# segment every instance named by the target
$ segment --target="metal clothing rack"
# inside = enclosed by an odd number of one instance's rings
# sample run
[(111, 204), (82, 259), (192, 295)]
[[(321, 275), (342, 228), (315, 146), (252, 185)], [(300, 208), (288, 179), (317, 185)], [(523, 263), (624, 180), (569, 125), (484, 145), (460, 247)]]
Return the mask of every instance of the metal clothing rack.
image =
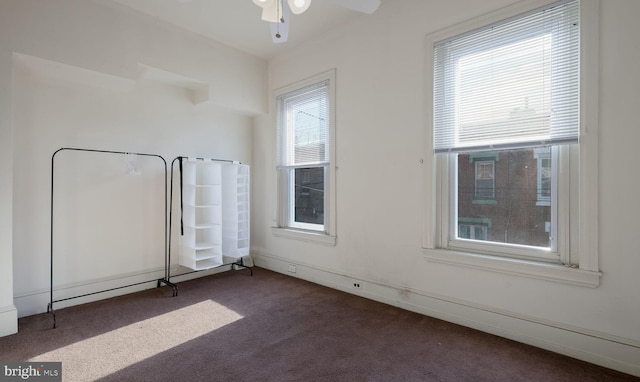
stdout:
[[(65, 301), (73, 299), (97, 294), (129, 287), (139, 285), (150, 282), (155, 282), (155, 279), (107, 289), (99, 291), (61, 299), (57, 300), (53, 299), (54, 260), (54, 192), (55, 158), (58, 153), (66, 150), (83, 152), (128, 155), (134, 155), (159, 158), (164, 163), (164, 173), (165, 193), (164, 197), (165, 221), (164, 231), (165, 235), (164, 241), (165, 245), (165, 258), (167, 258), (168, 249), (167, 236), (167, 180), (167, 164), (165, 159), (161, 156), (156, 154), (152, 154), (129, 152), (76, 148), (61, 148), (52, 153), (51, 164), (51, 201), (50, 250), (50, 301), (47, 306), (47, 313), (53, 314), (53, 328), (56, 328), (56, 315), (53, 307), (54, 303)], [(165, 265), (166, 270), (168, 265)]]
[[(182, 193), (183, 185), (182, 162), (190, 157), (178, 156), (171, 161), (171, 167), (169, 201), (169, 215), (167, 248), (165, 262), (165, 278), (157, 280), (159, 286), (163, 283), (169, 286), (173, 289), (173, 295), (174, 297), (178, 295), (178, 286), (170, 281), (172, 275), (170, 274), (171, 254), (171, 241), (173, 206), (173, 185), (174, 181), (173, 176), (175, 163), (178, 162), (180, 175), (180, 233), (182, 236), (184, 232), (183, 221), (183, 197)], [(253, 270), (251, 266), (245, 265), (242, 256), (237, 262), (220, 265), (220, 266), (236, 266), (250, 270), (250, 275), (253, 276)], [(199, 158), (195, 158), (196, 160), (232, 163), (241, 163), (236, 161), (219, 159)], [(182, 273), (172, 276), (176, 277), (199, 272), (198, 270), (191, 271)]]
[[(163, 283), (171, 287), (174, 297), (178, 295), (178, 288), (176, 284), (169, 281), (172, 276), (170, 272), (171, 258), (171, 230), (173, 194), (173, 175), (175, 162), (179, 161), (180, 179), (180, 200), (181, 222), (181, 234), (183, 233), (182, 214), (183, 207), (182, 202), (182, 161), (189, 157), (178, 156), (171, 163), (171, 171), (170, 196), (168, 196), (167, 186), (168, 180), (168, 169), (166, 160), (161, 155), (144, 153), (78, 148), (60, 148), (53, 153), (51, 159), (51, 180), (50, 233), (50, 300), (47, 306), (47, 313), (51, 313), (53, 317), (53, 328), (56, 328), (56, 314), (54, 308), (54, 303), (56, 303), (106, 292), (117, 290), (152, 282), (156, 282), (159, 288)], [(164, 209), (165, 213), (164, 234), (164, 249), (165, 255), (164, 278), (144, 281), (106, 289), (99, 291), (79, 295), (56, 300), (53, 297), (54, 263), (54, 196), (55, 162), (56, 155), (60, 152), (65, 150), (72, 151), (95, 153), (101, 153), (125, 155), (134, 155), (150, 157), (156, 157), (162, 160), (164, 168)], [(220, 266), (236, 266), (248, 269), (253, 277), (253, 267), (245, 265), (242, 256), (238, 261)], [(220, 162), (239, 163), (231, 160), (196, 158), (198, 160), (207, 160)], [(198, 272), (196, 270), (175, 275), (172, 277), (176, 277)]]

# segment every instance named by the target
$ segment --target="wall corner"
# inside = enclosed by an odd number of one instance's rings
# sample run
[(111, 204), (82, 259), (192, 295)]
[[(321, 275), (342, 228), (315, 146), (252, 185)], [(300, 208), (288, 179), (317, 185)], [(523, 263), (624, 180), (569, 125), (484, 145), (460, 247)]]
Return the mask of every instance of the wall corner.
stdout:
[(6, 336), (17, 333), (18, 329), (17, 321), (18, 323), (17, 310), (14, 304), (10, 305), (11, 306), (0, 307), (0, 337)]

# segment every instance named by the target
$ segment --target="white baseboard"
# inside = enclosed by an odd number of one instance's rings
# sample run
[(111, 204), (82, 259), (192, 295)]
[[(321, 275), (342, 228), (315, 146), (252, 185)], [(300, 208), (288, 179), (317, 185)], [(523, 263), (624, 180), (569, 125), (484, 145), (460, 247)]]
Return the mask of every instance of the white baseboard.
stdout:
[[(100, 300), (156, 287), (156, 280), (165, 277), (163, 268), (155, 269), (85, 281), (77, 283), (54, 286), (53, 296), (54, 304), (53, 308), (56, 310), (71, 306)], [(16, 294), (13, 300), (17, 308), (19, 317), (23, 317), (46, 312), (51, 299), (51, 289), (42, 289), (26, 293)]]
[(528, 316), (470, 302), (432, 294), (422, 291), (378, 283), (306, 264), (302, 264), (255, 249), (252, 254), (255, 265), (270, 270), (302, 279), (429, 316), (482, 331), (565, 355), (591, 363), (640, 377), (640, 341), (616, 336), (588, 329)]
[[(124, 274), (106, 278), (84, 281), (80, 283), (63, 285), (54, 288), (53, 300), (56, 301), (53, 307), (55, 311), (63, 308), (136, 292), (157, 287), (157, 281), (165, 276), (163, 267), (128, 274)], [(50, 290), (40, 290), (19, 294), (14, 297), (14, 301), (19, 317), (23, 317), (47, 312), (47, 308), (51, 298)], [(176, 283), (210, 275), (230, 270), (232, 266), (228, 264), (222, 266), (197, 272), (177, 265), (172, 265), (170, 281)], [(253, 266), (251, 258), (245, 258), (245, 264)], [(160, 287), (165, 287), (166, 283), (161, 283)]]
[(8, 306), (0, 307), (0, 337), (9, 335), (17, 333), (18, 329), (18, 324), (17, 326), (18, 319), (17, 314), (17, 310), (15, 305), (10, 305)]

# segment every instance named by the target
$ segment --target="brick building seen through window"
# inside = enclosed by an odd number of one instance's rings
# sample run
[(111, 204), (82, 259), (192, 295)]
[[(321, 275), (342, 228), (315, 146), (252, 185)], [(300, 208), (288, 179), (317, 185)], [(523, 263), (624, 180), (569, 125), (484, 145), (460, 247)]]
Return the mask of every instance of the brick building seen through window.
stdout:
[(461, 154), (458, 155), (458, 192), (457, 196), (458, 226), (458, 238), (489, 241), (541, 247), (550, 247), (551, 207), (550, 203), (551, 185), (551, 160), (550, 147)]

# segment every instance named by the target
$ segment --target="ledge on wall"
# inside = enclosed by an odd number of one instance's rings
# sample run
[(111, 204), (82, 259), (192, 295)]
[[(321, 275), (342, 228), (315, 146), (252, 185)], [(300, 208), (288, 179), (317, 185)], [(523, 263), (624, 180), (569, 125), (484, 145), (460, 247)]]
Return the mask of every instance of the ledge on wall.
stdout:
[(14, 66), (28, 75), (35, 78), (50, 78), (70, 83), (121, 92), (131, 92), (135, 87), (137, 82), (141, 80), (147, 80), (162, 84), (176, 87), (186, 90), (192, 103), (196, 105), (211, 101), (210, 85), (204, 82), (178, 74), (144, 64), (138, 64), (139, 71), (136, 80), (100, 72), (67, 64), (19, 53), (14, 53)]
[(182, 88), (190, 92), (191, 100), (195, 105), (211, 101), (210, 92), (210, 88), (209, 84), (178, 74), (143, 64), (139, 64), (140, 72), (139, 78), (153, 81), (167, 85)]
[(134, 89), (136, 81), (118, 76), (99, 72), (79, 67), (37, 57), (19, 53), (13, 53), (14, 66), (28, 74), (37, 78), (52, 78), (66, 82), (78, 84), (86, 86), (97, 87), (120, 92), (128, 92)]

